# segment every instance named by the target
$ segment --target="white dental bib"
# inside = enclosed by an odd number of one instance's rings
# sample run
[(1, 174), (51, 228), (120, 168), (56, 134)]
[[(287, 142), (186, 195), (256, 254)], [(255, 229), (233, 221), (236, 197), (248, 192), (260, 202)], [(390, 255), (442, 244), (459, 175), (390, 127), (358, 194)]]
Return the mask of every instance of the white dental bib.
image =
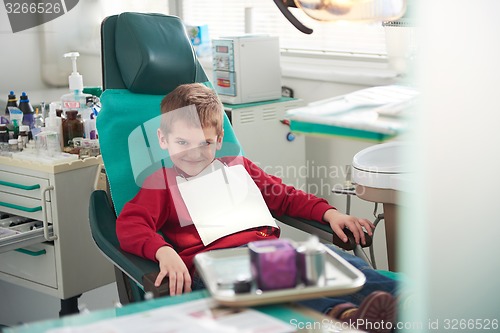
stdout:
[(247, 229), (264, 226), (278, 227), (267, 206), (258, 187), (245, 169), (243, 165), (226, 166), (222, 162), (215, 160), (198, 175), (187, 179), (183, 177), (177, 176), (176, 181), (181, 196), (202, 241), (205, 246), (222, 237)]

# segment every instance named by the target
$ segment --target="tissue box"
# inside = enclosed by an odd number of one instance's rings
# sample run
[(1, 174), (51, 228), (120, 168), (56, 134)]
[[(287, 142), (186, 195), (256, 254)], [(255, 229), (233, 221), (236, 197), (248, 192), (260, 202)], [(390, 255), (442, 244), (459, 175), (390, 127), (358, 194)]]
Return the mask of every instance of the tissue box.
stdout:
[(296, 252), (294, 247), (288, 240), (263, 240), (249, 243), (250, 258), (252, 275), (259, 289), (264, 290), (271, 290), (288, 288), (292, 288), (296, 286), (297, 277), (296, 256)]

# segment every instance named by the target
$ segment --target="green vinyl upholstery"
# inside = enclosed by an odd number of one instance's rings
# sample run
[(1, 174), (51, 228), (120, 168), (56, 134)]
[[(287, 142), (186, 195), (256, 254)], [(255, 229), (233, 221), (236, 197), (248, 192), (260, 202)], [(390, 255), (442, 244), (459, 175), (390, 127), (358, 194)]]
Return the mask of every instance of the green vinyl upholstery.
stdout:
[(177, 17), (158, 14), (124, 13), (108, 17), (104, 20), (101, 26), (101, 45), (104, 89), (126, 89), (134, 93), (158, 95), (165, 95), (179, 84), (197, 82), (207, 82), (208, 78), (197, 59), (181, 20)]

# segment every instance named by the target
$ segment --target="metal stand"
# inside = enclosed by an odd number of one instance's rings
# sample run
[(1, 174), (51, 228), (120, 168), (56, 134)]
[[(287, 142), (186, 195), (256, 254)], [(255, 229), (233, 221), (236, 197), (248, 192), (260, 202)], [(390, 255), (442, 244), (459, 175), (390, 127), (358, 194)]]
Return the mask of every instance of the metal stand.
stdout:
[[(346, 182), (343, 188), (333, 188), (331, 193), (346, 195), (346, 208), (345, 210), (346, 214), (350, 215), (351, 203), (351, 196), (356, 196), (355, 186), (351, 182), (351, 167), (349, 164), (346, 168)], [(355, 255), (361, 258), (375, 269), (377, 268), (376, 265), (374, 250), (374, 243), (372, 240), (372, 243), (369, 247), (370, 258), (368, 258), (363, 249), (361, 245), (357, 245), (353, 251)], [(376, 219), (372, 222), (376, 227), (379, 222), (384, 219), (384, 213), (377, 214), (378, 207), (378, 203), (375, 203), (373, 214)], [(373, 234), (372, 238), (374, 237), (376, 228), (373, 230)]]
[(80, 293), (79, 295), (71, 297), (67, 299), (61, 299), (61, 309), (59, 313), (59, 317), (68, 316), (66, 315), (76, 314), (80, 312), (79, 310), (78, 303), (78, 299), (81, 295)]

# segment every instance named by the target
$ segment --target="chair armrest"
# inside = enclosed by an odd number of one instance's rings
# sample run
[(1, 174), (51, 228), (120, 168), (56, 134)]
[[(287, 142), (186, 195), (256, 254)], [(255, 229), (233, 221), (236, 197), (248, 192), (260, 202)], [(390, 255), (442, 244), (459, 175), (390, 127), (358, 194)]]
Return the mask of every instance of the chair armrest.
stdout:
[[(333, 231), (329, 225), (322, 224), (318, 222), (301, 218), (292, 217), (285, 215), (280, 216), (274, 216), (277, 220), (285, 224), (308, 233), (316, 236), (321, 239), (331, 242), (335, 245), (345, 250), (350, 251), (354, 250), (357, 244), (356, 245), (355, 239), (351, 231), (347, 229), (344, 229), (344, 232), (348, 238), (348, 241), (344, 243)], [(365, 233), (366, 244), (361, 247), (367, 247), (371, 246), (372, 242), (372, 237)]]
[[(96, 244), (106, 258), (112, 262), (115, 266), (146, 291), (153, 291), (154, 296), (160, 296), (164, 294), (163, 289), (168, 290), (168, 280), (165, 280), (159, 288), (154, 287), (154, 280), (158, 272), (158, 264), (154, 262), (124, 251), (120, 247), (116, 232), (116, 216), (106, 192), (101, 190), (96, 190), (91, 194), (89, 210), (89, 218), (92, 236)], [(147, 290), (144, 281), (147, 281)], [(150, 282), (154, 274), (154, 279)]]
[(169, 285), (168, 278), (164, 279), (159, 287), (155, 287), (154, 283), (159, 273), (158, 271), (154, 271), (143, 275), (142, 280), (145, 293), (146, 292), (151, 292), (153, 296), (153, 298), (163, 297), (164, 296), (168, 296), (169, 294)]

